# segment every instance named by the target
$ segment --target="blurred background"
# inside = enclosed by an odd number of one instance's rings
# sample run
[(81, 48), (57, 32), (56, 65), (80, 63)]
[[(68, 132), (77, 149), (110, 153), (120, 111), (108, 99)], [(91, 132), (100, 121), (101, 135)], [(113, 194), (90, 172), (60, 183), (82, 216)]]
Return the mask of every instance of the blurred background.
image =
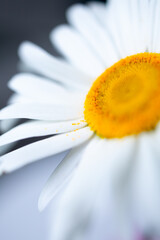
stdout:
[[(17, 55), (17, 48), (22, 41), (27, 40), (34, 42), (44, 48), (52, 54), (57, 55), (57, 53), (51, 46), (48, 36), (51, 30), (57, 25), (65, 22), (65, 12), (66, 8), (75, 3), (84, 3), (87, 1), (67, 0), (0, 0), (0, 108), (5, 106), (8, 98), (11, 94), (10, 90), (7, 87), (7, 82), (17, 71), (18, 56)], [(47, 159), (30, 165), (13, 173), (0, 178), (0, 240), (36, 240), (48, 240), (48, 230), (50, 215), (50, 205), (43, 213), (39, 213), (37, 206), (38, 197), (44, 184), (55, 167), (63, 159), (64, 153)]]

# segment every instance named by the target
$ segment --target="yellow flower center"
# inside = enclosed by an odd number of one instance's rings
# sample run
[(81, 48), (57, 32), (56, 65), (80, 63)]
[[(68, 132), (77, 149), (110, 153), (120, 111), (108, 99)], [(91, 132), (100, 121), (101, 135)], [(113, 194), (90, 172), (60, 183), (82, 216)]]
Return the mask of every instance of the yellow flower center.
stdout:
[(93, 84), (85, 100), (85, 109), (84, 113), (85, 119), (93, 131), (99, 136), (107, 138), (120, 138), (128, 135), (137, 134), (143, 131), (148, 131), (154, 129), (160, 119), (160, 54), (152, 53), (140, 53), (142, 54), (133, 55), (121, 60), (108, 69), (100, 76), (96, 80)]

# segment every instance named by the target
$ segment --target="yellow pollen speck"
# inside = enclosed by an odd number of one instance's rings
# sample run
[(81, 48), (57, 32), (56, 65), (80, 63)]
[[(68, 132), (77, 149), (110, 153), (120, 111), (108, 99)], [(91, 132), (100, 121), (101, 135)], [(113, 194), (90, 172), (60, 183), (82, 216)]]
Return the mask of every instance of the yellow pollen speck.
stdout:
[(85, 120), (80, 120), (80, 122), (85, 123), (87, 121)]
[(72, 138), (73, 142), (75, 139), (76, 138)]
[(160, 119), (160, 54), (154, 53), (140, 53), (142, 54), (133, 55), (121, 60), (108, 69), (99, 77), (96, 80), (93, 84), (86, 98), (84, 109), (85, 107), (84, 115), (86, 121), (92, 130), (99, 136), (107, 138), (120, 138), (128, 135), (137, 134), (143, 131), (148, 131), (155, 128)]
[(79, 121), (78, 123), (72, 123), (72, 125), (80, 125)]
[(80, 129), (75, 129), (74, 132), (75, 132)]
[(58, 133), (58, 130), (56, 130), (56, 133)]

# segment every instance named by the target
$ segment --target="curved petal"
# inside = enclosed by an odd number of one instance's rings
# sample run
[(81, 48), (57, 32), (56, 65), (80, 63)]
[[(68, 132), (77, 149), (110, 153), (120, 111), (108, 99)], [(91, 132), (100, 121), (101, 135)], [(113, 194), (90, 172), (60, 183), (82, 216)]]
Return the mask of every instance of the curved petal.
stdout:
[(125, 57), (139, 52), (143, 52), (146, 51), (147, 45), (147, 34), (146, 36), (147, 26), (148, 22), (147, 15), (148, 0), (129, 0), (131, 1), (125, 0), (119, 1), (115, 0), (111, 0), (107, 6), (108, 23), (106, 24), (109, 29), (115, 40), (122, 57)]
[[(159, 1), (155, 0), (151, 0), (153, 1), (149, 1), (149, 6), (148, 21), (148, 51), (151, 52), (153, 51), (153, 40), (155, 25), (155, 20), (157, 13), (156, 15), (157, 2)], [(159, 14), (159, 11), (158, 12)]]
[(87, 127), (73, 132), (71, 132), (67, 134), (62, 134), (51, 137), (44, 140), (38, 141), (34, 143), (28, 145), (9, 153), (1, 157), (0, 158), (1, 165), (0, 166), (0, 175), (4, 173), (5, 172), (10, 172), (15, 170), (25, 165), (43, 158), (51, 156), (64, 151), (71, 148), (79, 145), (87, 140), (92, 136), (93, 132)]
[(99, 2), (89, 2), (88, 5), (95, 16), (100, 23), (106, 33), (110, 38), (113, 43), (118, 55), (118, 58), (121, 59), (121, 58), (126, 56), (126, 55), (123, 48), (123, 43), (120, 38), (120, 36), (118, 32), (119, 25), (116, 25), (115, 23), (115, 19), (112, 19), (113, 11), (111, 13), (110, 8), (110, 2), (112, 1), (108, 1), (107, 4)]
[(88, 5), (92, 11), (95, 15), (102, 25), (104, 25), (104, 20), (106, 19), (107, 15), (107, 8), (106, 4), (102, 2), (97, 2), (95, 1), (91, 2), (93, 1), (89, 2), (88, 1)]
[(133, 36), (135, 43), (135, 53), (139, 53), (144, 52), (147, 50), (148, 46), (148, 17), (149, 1), (147, 0), (131, 0), (130, 2), (129, 0), (130, 8), (131, 26), (131, 28), (133, 32)]
[(114, 185), (116, 184), (120, 176), (123, 172), (131, 157), (133, 153), (135, 144), (135, 139), (115, 140), (111, 141), (102, 139), (95, 137), (89, 144), (84, 154), (83, 158), (78, 167), (71, 181), (63, 195), (58, 209), (57, 216), (55, 224), (55, 233), (54, 240), (65, 240), (76, 239), (77, 234), (86, 226), (93, 204), (97, 195), (101, 189), (105, 190), (107, 195), (108, 194), (112, 193)]
[(49, 135), (58, 134), (71, 131), (80, 129), (81, 128), (86, 126), (86, 122), (83, 120), (80, 119), (75, 121), (56, 122), (36, 121), (31, 121), (21, 124), (16, 127), (12, 129), (6, 133), (0, 136), (0, 146), (2, 146), (9, 143), (28, 138), (41, 136), (45, 136)]
[(136, 223), (140, 226), (138, 226), (140, 230), (147, 233), (151, 228), (155, 231), (159, 230), (160, 222), (160, 217), (158, 209), (159, 209), (160, 195), (160, 187), (159, 183), (160, 181), (160, 177), (159, 172), (160, 174), (159, 155), (155, 150), (154, 143), (155, 138), (153, 133), (145, 133), (138, 137), (138, 147), (139, 147), (133, 175), (132, 180), (131, 196), (133, 213), (135, 217)]
[(64, 88), (54, 82), (52, 82), (44, 78), (31, 74), (26, 74), (22, 73), (16, 75), (10, 80), (8, 85), (12, 90), (25, 97), (33, 99), (35, 101), (46, 103), (56, 103), (61, 104), (59, 103), (65, 104), (69, 102), (73, 102), (73, 98), (75, 102), (83, 103), (85, 98), (85, 96), (81, 94), (76, 93), (76, 94), (65, 90)]
[(30, 42), (26, 42), (22, 43), (19, 49), (19, 55), (22, 61), (23, 61), (32, 69), (42, 74), (47, 77), (51, 78), (51, 79), (59, 81), (64, 84), (68, 84), (74, 86), (72, 87), (77, 87), (80, 89), (84, 89), (88, 87), (88, 83), (89, 77), (69, 64), (63, 60), (61, 60), (52, 56), (41, 48)]
[(81, 118), (83, 115), (83, 108), (79, 106), (74, 105), (70, 106), (66, 106), (60, 105), (38, 103), (32, 102), (34, 103), (19, 103), (13, 104), (4, 108), (0, 111), (0, 120), (6, 119), (19, 118), (36, 119), (50, 121), (50, 120), (57, 121), (61, 120), (63, 121), (68, 120)]
[(70, 178), (71, 177), (74, 170), (81, 159), (83, 152), (87, 145), (87, 143), (85, 143), (71, 150), (68, 155), (64, 158), (52, 174), (45, 185), (41, 193), (38, 204), (39, 209), (41, 212), (54, 197), (64, 185)]
[(89, 43), (86, 42), (80, 34), (70, 27), (66, 25), (61, 25), (53, 30), (51, 33), (50, 37), (52, 42), (60, 51), (74, 66), (82, 71), (88, 75), (91, 76), (92, 81), (105, 70), (105, 65), (101, 63), (101, 61), (91, 48)]
[(157, 0), (153, 0), (149, 2), (149, 25), (148, 23), (149, 31), (149, 51), (154, 52), (160, 52), (160, 48), (159, 44), (160, 38), (160, 32), (159, 28), (160, 22), (160, 13), (159, 15), (160, 9), (160, 2)]
[(114, 45), (110, 36), (107, 31), (105, 31), (92, 12), (89, 8), (81, 4), (76, 4), (69, 8), (67, 12), (67, 18), (70, 23), (82, 34), (90, 46), (92, 46), (93, 50), (101, 59), (101, 60), (105, 65), (105, 67), (108, 67), (119, 60), (119, 58), (115, 45)]

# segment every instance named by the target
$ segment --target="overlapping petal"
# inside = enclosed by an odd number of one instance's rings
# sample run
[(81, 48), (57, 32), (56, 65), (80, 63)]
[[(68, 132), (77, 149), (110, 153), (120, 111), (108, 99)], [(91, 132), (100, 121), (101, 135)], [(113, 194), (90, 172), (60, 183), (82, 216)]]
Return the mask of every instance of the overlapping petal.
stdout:
[(89, 139), (93, 134), (93, 132), (87, 127), (85, 128), (71, 132), (67, 134), (62, 134), (51, 137), (44, 140), (42, 140), (35, 142), (4, 155), (0, 158), (1, 165), (0, 166), (0, 175), (4, 173), (13, 171), (25, 165), (43, 158), (51, 156), (69, 149), (77, 146)]
[[(75, 239), (79, 232), (84, 230), (84, 228), (87, 224), (90, 217), (91, 211), (92, 208), (97, 195), (103, 186), (105, 180), (105, 191), (108, 196), (113, 193), (115, 189), (115, 185), (120, 177), (124, 172), (133, 154), (135, 145), (135, 139), (128, 139), (119, 141), (115, 140), (112, 141), (100, 139), (96, 136), (90, 143), (86, 149), (83, 158), (78, 167), (69, 185), (63, 194), (63, 198), (61, 199), (59, 208), (56, 219), (55, 228), (55, 233), (54, 240), (66, 240)], [(118, 157), (121, 156), (121, 159)]]

